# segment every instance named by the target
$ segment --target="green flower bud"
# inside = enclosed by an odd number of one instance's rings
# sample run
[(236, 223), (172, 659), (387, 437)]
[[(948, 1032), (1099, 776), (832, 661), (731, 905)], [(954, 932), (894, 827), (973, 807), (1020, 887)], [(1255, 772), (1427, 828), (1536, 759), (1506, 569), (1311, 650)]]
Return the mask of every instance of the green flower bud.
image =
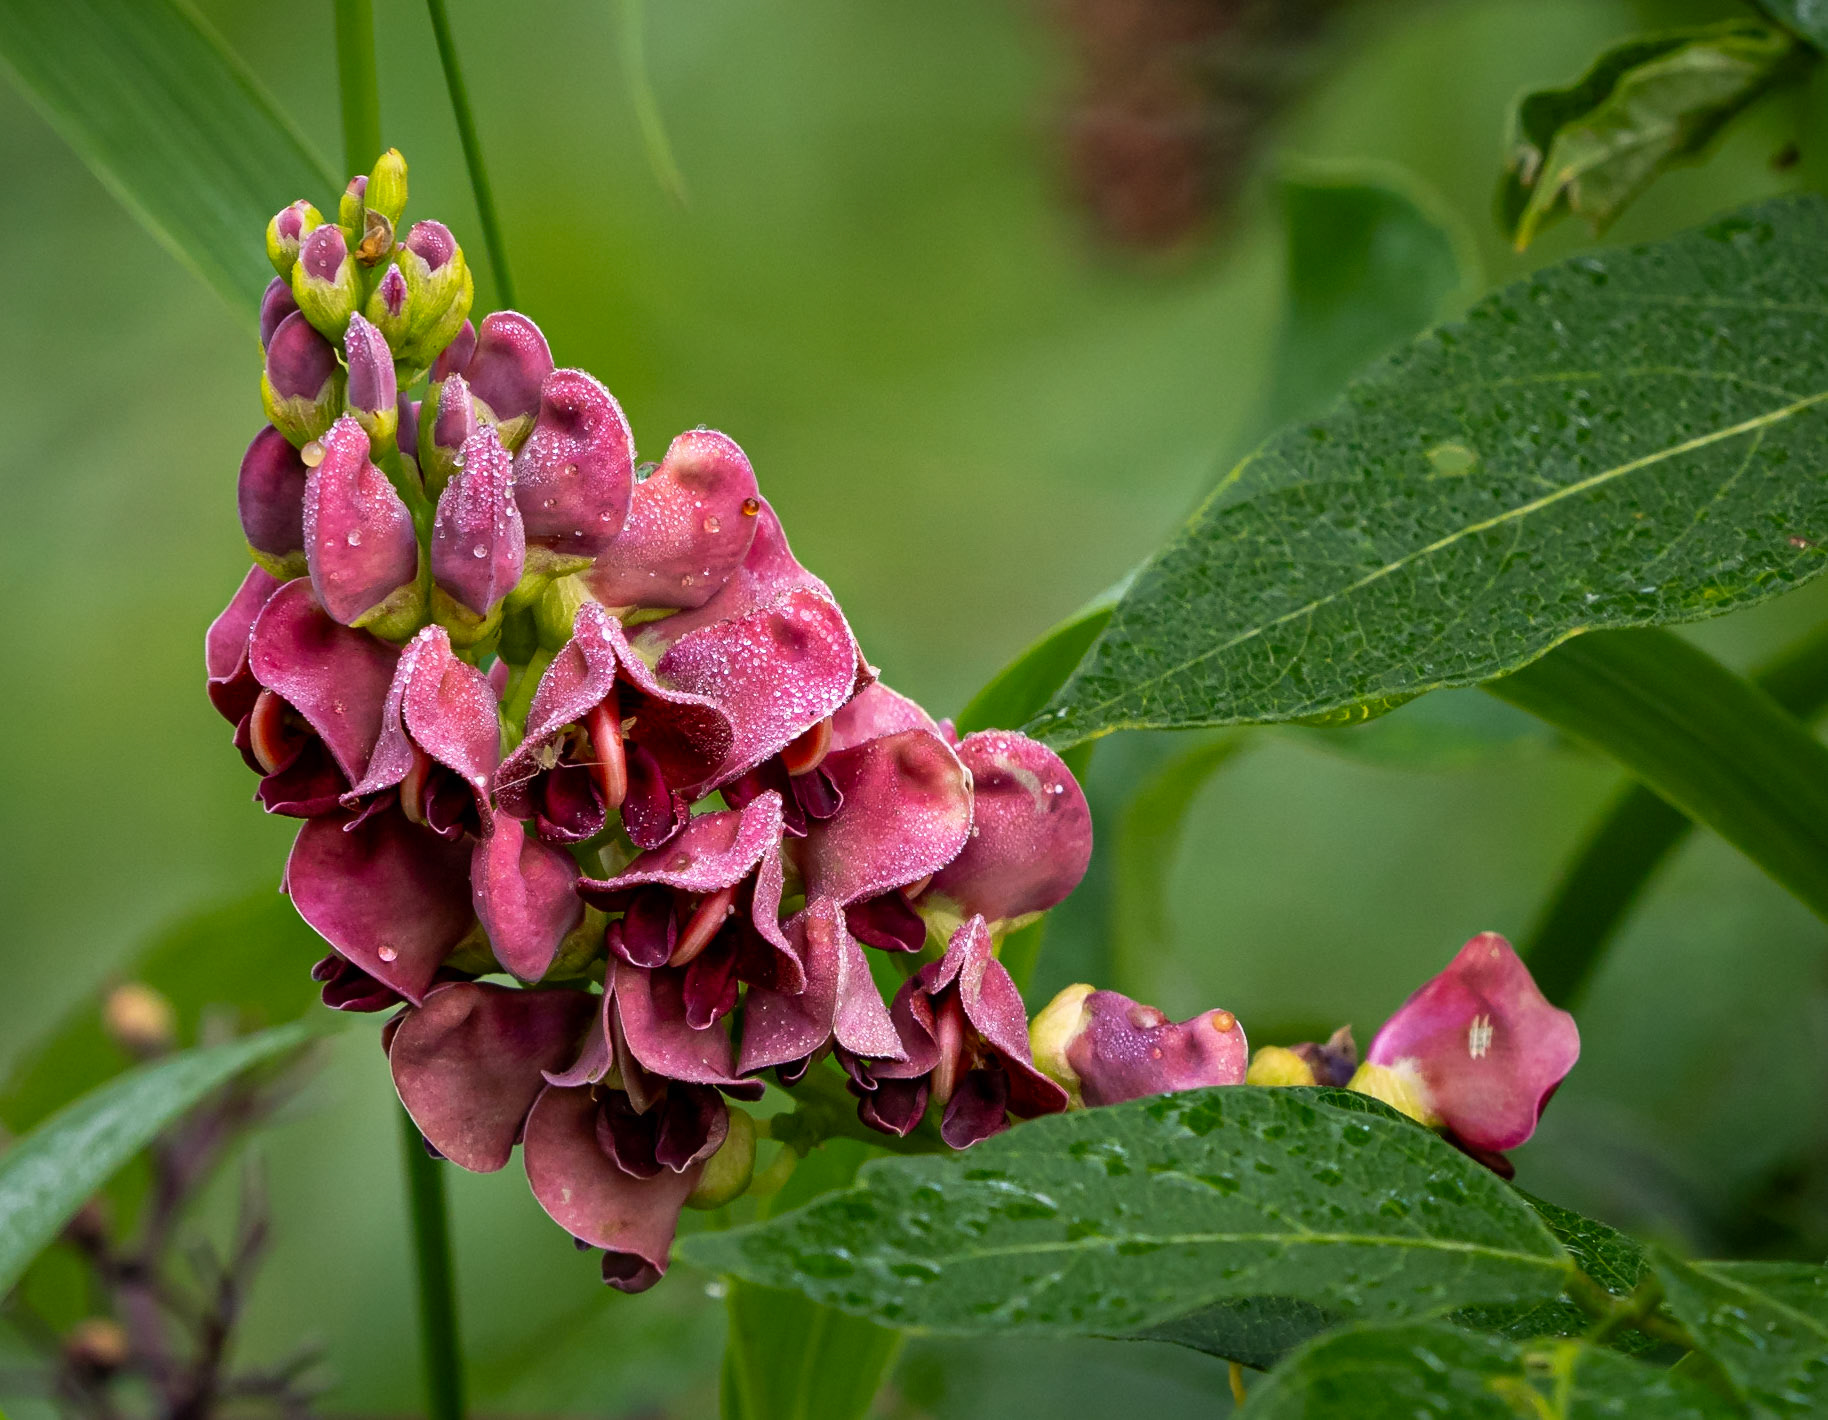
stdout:
[(368, 178), (364, 200), (367, 209), (382, 214), (392, 226), (397, 226), (406, 207), (408, 190), (406, 160), (397, 148), (391, 148), (377, 160)]
[(1082, 1107), (1079, 1078), (1066, 1057), (1067, 1046), (1083, 1029), (1087, 1014), (1085, 1002), (1094, 989), (1090, 984), (1080, 983), (1065, 987), (1049, 1004), (1033, 1017), (1030, 1026), (1030, 1044), (1035, 1066), (1064, 1089), (1075, 1107)]
[(326, 224), (315, 229), (305, 240), (291, 274), (294, 297), (301, 312), (317, 330), (333, 341), (341, 341), (350, 315), (355, 312), (361, 296), (361, 280), (341, 228)]
[(364, 216), (368, 179), (364, 174), (351, 179), (339, 201), (338, 224), (352, 241), (358, 239), (365, 227)]
[[(474, 281), (460, 248), (447, 228), (433, 220), (413, 224), (404, 242), (394, 249), (393, 259), (404, 280), (406, 291), (401, 344), (395, 350), (404, 365), (427, 367), (457, 334), (467, 317), (474, 297)], [(377, 321), (384, 331), (389, 326)]]
[(306, 201), (298, 200), (283, 209), (269, 222), (266, 233), (267, 254), (279, 276), (289, 279), (305, 238), (323, 223), (323, 218), (316, 208)]
[(703, 1210), (715, 1209), (741, 1196), (748, 1189), (753, 1177), (756, 1149), (756, 1128), (753, 1120), (745, 1111), (732, 1107), (729, 1111), (728, 1131), (724, 1142), (705, 1164), (698, 1185), (686, 1199), (686, 1206)]

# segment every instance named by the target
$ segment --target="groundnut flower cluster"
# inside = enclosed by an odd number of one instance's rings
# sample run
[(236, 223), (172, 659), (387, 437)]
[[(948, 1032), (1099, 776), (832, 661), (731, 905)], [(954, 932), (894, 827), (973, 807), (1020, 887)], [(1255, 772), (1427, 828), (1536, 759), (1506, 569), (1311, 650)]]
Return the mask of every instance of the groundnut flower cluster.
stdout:
[[(621, 406), (590, 373), (559, 366), (535, 322), (509, 310), (472, 318), (473, 283), (459, 243), (435, 220), (405, 224), (406, 166), (392, 151), (350, 184), (332, 221), (301, 200), (275, 215), (266, 236), (276, 275), (261, 304), (263, 425), (239, 468), (238, 510), (254, 564), (206, 637), (209, 691), (271, 812), (301, 820), (282, 886), (330, 950), (313, 970), (328, 1007), (392, 1014), (381, 1032), (398, 1095), (433, 1150), (466, 1169), (501, 1170), (518, 1150), (535, 1198), (581, 1246), (600, 1250), (605, 1281), (639, 1291), (663, 1274), (681, 1208), (725, 1203), (750, 1186), (763, 1090), (831, 1082), (871, 1130), (963, 1149), (1020, 1119), (1172, 1089), (1243, 1082), (1250, 1066), (1243, 1028), (1224, 1010), (1178, 1024), (1115, 993), (1072, 987), (1030, 1023), (999, 944), (1074, 890), (1092, 852), (1091, 818), (1082, 789), (1054, 751), (1015, 732), (958, 733), (879, 681), (830, 589), (798, 562), (742, 448), (722, 433), (695, 428), (644, 465)], [(1519, 1063), (1546, 1068), (1502, 980), (1491, 993), (1436, 991), (1380, 1033), (1366, 1068), (1385, 1098), (1486, 1148), (1510, 1147), (1530, 1090), (1484, 1080)], [(1487, 1025), (1471, 1078), (1439, 1064), (1438, 1037), (1470, 1009)], [(1487, 1110), (1495, 1091), (1507, 1126), (1481, 1134), (1461, 1118)]]

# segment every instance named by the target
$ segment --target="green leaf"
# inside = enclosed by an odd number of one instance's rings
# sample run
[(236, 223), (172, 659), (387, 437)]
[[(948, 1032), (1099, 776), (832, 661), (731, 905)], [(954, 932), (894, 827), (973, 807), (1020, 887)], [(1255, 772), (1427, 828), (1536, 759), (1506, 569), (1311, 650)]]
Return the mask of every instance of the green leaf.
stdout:
[(1212, 737), (1181, 752), (1154, 771), (1130, 797), (1116, 826), (1110, 916), (1114, 979), (1121, 987), (1143, 979), (1146, 964), (1176, 938), (1168, 912), (1169, 888), (1189, 809), (1208, 780), (1244, 746), (1245, 738), (1237, 733)]
[(1353, 1326), (1315, 1340), (1252, 1389), (1243, 1413), (1250, 1420), (1331, 1420), (1412, 1420), (1418, 1416), (1451, 1416), (1455, 1420), (1597, 1420), (1628, 1416), (1633, 1420), (1720, 1420), (1740, 1414), (1737, 1408), (1692, 1380), (1574, 1339), (1518, 1344), (1432, 1322), (1392, 1327)]
[(1391, 1318), (1486, 1302), (1554, 1297), (1570, 1272), (1567, 1257), (1530, 1208), (1495, 1177), (1432, 1134), (1398, 1118), (1342, 1109), (1311, 1092), (1237, 1087), (1194, 1091), (1027, 1122), (960, 1155), (895, 1158), (867, 1164), (853, 1187), (774, 1220), (683, 1241), (682, 1254), (697, 1265), (801, 1292), (824, 1304), (894, 1324), (946, 1331), (1124, 1335), (1226, 1300), (1275, 1296), (1348, 1317)]
[(1574, 85), (1525, 94), (1513, 113), (1498, 201), (1500, 222), (1519, 250), (1526, 248), (1541, 228), (1565, 212), (1580, 215), (1599, 234), (1668, 167), (1697, 157), (1730, 121), (1779, 82), (1801, 73), (1799, 48), (1786, 32), (1755, 23), (1733, 22), (1626, 41), (1604, 52)]
[(262, 233), (274, 212), (293, 199), (307, 197), (321, 207), (342, 185), (257, 80), (187, 0), (0, 0), (0, 66), (133, 216), (251, 323), (273, 272), (265, 259)]
[[(1650, 789), (1633, 783), (1616, 798), (1584, 843), (1528, 934), (1521, 951), (1542, 991), (1551, 1001), (1569, 1010), (1578, 1005), (1612, 938), (1653, 875), (1684, 840), (1694, 823)], [(1751, 677), (1756, 685), (1793, 716), (1812, 722), (1828, 707), (1828, 626), (1809, 634)]]
[(0, 1159), (0, 1296), (10, 1290), (39, 1251), (53, 1241), (69, 1218), (110, 1176), (173, 1121), (235, 1075), (301, 1045), (309, 1037), (305, 1026), (294, 1023), (226, 1044), (186, 1052), (132, 1070), (76, 1101), (14, 1143)]
[(1319, 421), (1285, 430), (1243, 461), (1137, 578), (1094, 647), (1030, 730), (1058, 747), (1129, 727), (1174, 728), (1348, 715), (1355, 706), (1387, 707), (1431, 689), (1478, 683), (1518, 668), (1579, 630), (1693, 620), (1758, 602), (1811, 579), (1828, 563), (1815, 539), (1828, 525), (1828, 383), (1828, 202), (1811, 196), (1764, 203), (1664, 243), (1583, 256), (1505, 288), (1368, 373)]
[(1828, 7), (1819, 0), (1754, 0), (1758, 8), (1819, 50), (1828, 50)]
[(1111, 612), (1129, 585), (1128, 577), (1100, 594), (1065, 621), (1051, 629), (988, 682), (954, 718), (960, 736), (991, 728), (1015, 729), (1032, 718), (1058, 690), (1110, 619)]
[(1471, 296), (1479, 284), (1477, 256), (1470, 237), (1447, 206), (1413, 176), (1388, 164), (1307, 162), (1291, 165), (1279, 186), (1286, 245), (1286, 304), (1265, 411), (1272, 426), (1313, 414), (1339, 393), (1351, 375), (1439, 319), (1450, 301)]
[[(241, 1032), (296, 1019), (317, 1003), (318, 987), (309, 977), (309, 964), (324, 952), (323, 943), (298, 916), (289, 899), (268, 888), (189, 914), (162, 930), (118, 968), (121, 976), (149, 985), (166, 997), (178, 1016), (180, 1043), (198, 1042), (206, 1019), (228, 1022)], [(111, 1077), (130, 1062), (102, 1030), (100, 1002), (86, 998), (18, 1061), (0, 1089), (0, 1125), (21, 1134), (71, 1099)]]
[(1714, 830), (1824, 919), (1828, 921), (1828, 749), (1769, 696), (1678, 635), (1664, 631), (1646, 630), (1579, 637), (1488, 689), (1609, 755), (1690, 818)]
[(1828, 1267), (1794, 1263), (1718, 1262), (1686, 1264), (1659, 1250), (1653, 1253), (1653, 1266), (1664, 1287), (1665, 1302), (1707, 1356), (1719, 1366), (1758, 1416), (1819, 1416), (1828, 1412)]

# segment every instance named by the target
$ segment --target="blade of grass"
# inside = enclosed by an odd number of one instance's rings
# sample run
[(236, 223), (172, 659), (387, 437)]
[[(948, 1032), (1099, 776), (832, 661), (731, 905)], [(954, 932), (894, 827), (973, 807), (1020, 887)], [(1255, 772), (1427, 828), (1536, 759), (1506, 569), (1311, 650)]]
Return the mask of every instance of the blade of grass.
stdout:
[(1828, 749), (1764, 690), (1726, 668), (1700, 648), (1668, 631), (1648, 629), (1584, 634), (1485, 688), (1611, 756), (1643, 783), (1693, 820), (1714, 830), (1821, 917), (1828, 921)]
[(491, 185), (447, 11), (445, 0), (427, 0), (428, 10), (482, 228), (499, 308), (514, 308), (515, 294)]
[(442, 1161), (429, 1155), (419, 1130), (403, 1109), (400, 1113), (403, 1157), (412, 1226), (421, 1327), (422, 1353), (429, 1420), (460, 1420), (465, 1412), (464, 1386), (454, 1285), (454, 1271)]
[[(1580, 1003), (1614, 936), (1658, 869), (1686, 839), (1694, 825), (1687, 815), (1641, 784), (1631, 784), (1618, 795), (1583, 844), (1525, 938), (1523, 954), (1544, 994), (1558, 1005), (1572, 1010)], [(1756, 685), (1799, 720), (1812, 721), (1828, 708), (1828, 625), (1812, 633), (1751, 677)]]
[(344, 146), (344, 166), (347, 175), (365, 173), (383, 151), (382, 144), (378, 79), (376, 65), (372, 0), (335, 0), (334, 11), (336, 49)]
[(683, 175), (675, 159), (651, 81), (645, 51), (645, 0), (621, 0), (621, 52), (625, 85), (641, 133), (648, 162), (657, 182), (682, 207), (688, 202)]

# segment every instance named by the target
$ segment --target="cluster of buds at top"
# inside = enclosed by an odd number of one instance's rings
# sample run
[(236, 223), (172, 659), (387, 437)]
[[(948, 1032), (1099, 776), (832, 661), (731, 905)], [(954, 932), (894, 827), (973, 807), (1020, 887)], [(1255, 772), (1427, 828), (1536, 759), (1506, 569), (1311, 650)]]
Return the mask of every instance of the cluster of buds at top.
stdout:
[(1079, 1104), (1095, 1106), (1205, 1085), (1342, 1086), (1370, 1095), (1444, 1135), (1469, 1154), (1509, 1177), (1505, 1153), (1532, 1136), (1543, 1108), (1579, 1057), (1579, 1035), (1572, 1016), (1544, 999), (1527, 968), (1503, 936), (1488, 932), (1470, 939), (1444, 970), (1416, 991), (1376, 1034), (1362, 1064), (1350, 1026), (1342, 1027), (1326, 1041), (1263, 1047), (1249, 1056), (1242, 1031), (1229, 1011), (1213, 1010), (1181, 1023), (1117, 993), (1079, 984), (1065, 989), (1032, 1021), (1033, 1060)]
[(818, 1067), (874, 1127), (900, 1135), (924, 1127), (959, 1148), (1070, 1100), (1030, 1058), (1026, 1015), (997, 944), (1074, 889), (1092, 850), (1083, 791), (1054, 752), (1015, 733), (958, 734), (877, 680), (830, 589), (798, 563), (741, 447), (719, 432), (691, 430), (644, 467), (618, 401), (588, 372), (558, 367), (538, 326), (512, 311), (470, 321), (471, 279), (457, 242), (435, 221), (405, 225), (406, 165), (392, 152), (350, 185), (333, 223), (302, 201), (277, 214), (266, 233), (277, 275), (262, 305), (264, 426), (242, 459), (238, 504), (255, 565), (207, 635), (209, 689), (271, 812), (302, 819), (283, 885), (330, 951), (313, 971), (333, 1008), (397, 1012), (382, 1033), (398, 1093), (433, 1149), (466, 1169), (501, 1169), (518, 1146), (536, 1198), (581, 1244), (601, 1249), (606, 1281), (636, 1291), (661, 1275), (681, 1206), (715, 1206), (749, 1186), (758, 1127), (741, 1105)]

